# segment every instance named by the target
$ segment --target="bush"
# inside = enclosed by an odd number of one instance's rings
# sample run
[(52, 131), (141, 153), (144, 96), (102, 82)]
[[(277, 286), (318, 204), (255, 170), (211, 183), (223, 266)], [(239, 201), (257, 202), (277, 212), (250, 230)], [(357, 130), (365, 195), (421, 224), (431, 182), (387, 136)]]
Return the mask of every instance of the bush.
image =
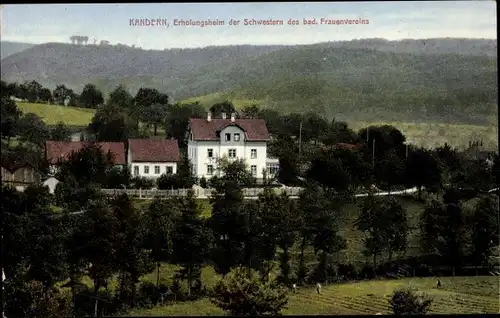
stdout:
[(431, 299), (424, 295), (417, 295), (415, 291), (409, 288), (405, 289), (401, 289), (394, 291), (393, 295), (389, 302), (392, 310), (395, 315), (425, 315), (429, 310), (432, 303)]
[(158, 288), (154, 283), (148, 282), (142, 282), (139, 288), (137, 300), (138, 300), (139, 306), (144, 307), (150, 307), (155, 306), (159, 304), (163, 304), (167, 299), (170, 290), (167, 285), (163, 284), (159, 284)]
[(358, 278), (359, 276), (359, 272), (357, 268), (352, 264), (351, 263), (345, 264), (342, 263), (338, 264), (338, 275), (347, 280), (354, 280)]
[(156, 182), (152, 179), (147, 178), (143, 177), (136, 177), (131, 180), (132, 186), (133, 188), (138, 189), (150, 189), (154, 187), (155, 183)]
[(177, 189), (177, 179), (175, 175), (171, 175), (163, 174), (157, 179), (157, 185), (158, 189), (164, 190)]
[(199, 183), (200, 187), (205, 188), (207, 188), (208, 184), (207, 180), (206, 179), (204, 176), (202, 176), (199, 181)]
[(235, 316), (244, 315), (260, 316), (265, 315), (280, 315), (282, 310), (286, 305), (288, 301), (286, 290), (273, 281), (267, 281), (262, 283), (259, 276), (253, 270), (249, 277), (247, 270), (243, 268), (237, 268), (226, 276), (224, 279), (220, 280), (214, 288), (212, 295), (211, 300), (216, 306), (226, 311)]

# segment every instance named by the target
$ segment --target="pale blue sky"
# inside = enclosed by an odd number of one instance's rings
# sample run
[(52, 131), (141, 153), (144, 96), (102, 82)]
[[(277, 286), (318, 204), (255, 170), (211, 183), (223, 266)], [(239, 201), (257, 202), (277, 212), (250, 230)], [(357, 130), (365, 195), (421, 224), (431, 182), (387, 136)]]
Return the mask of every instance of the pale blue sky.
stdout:
[[(382, 38), (393, 40), (409, 38), (416, 39), (440, 37), (459, 37), (496, 39), (496, 1), (456, 1), (424, 2), (401, 2), (267, 3), (145, 4), (71, 4), (3, 5), (1, 11), (1, 40), (35, 43), (56, 42), (69, 42), (70, 35), (85, 35), (90, 37), (89, 43), (107, 39), (113, 44), (120, 43), (139, 46), (145, 49), (159, 49), (177, 47), (202, 47), (212, 45), (251, 44), (307, 44), (320, 42), (369, 38)], [(129, 19), (141, 18), (184, 19), (202, 20), (211, 19), (227, 20), (232, 19), (290, 19), (315, 18), (319, 21), (322, 17), (328, 19), (356, 19), (360, 18), (369, 20), (369, 25), (261, 26), (178, 27), (137, 27), (129, 26)]]

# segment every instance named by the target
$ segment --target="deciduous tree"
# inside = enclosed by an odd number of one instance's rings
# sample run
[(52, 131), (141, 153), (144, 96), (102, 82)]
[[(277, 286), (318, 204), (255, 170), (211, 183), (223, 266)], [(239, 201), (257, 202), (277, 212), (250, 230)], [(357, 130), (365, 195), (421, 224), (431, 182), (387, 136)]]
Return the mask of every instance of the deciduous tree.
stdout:
[(87, 108), (90, 108), (95, 109), (100, 105), (104, 103), (103, 93), (99, 90), (97, 88), (94, 84), (87, 84), (83, 89), (81, 94), (80, 95), (80, 101), (81, 105)]

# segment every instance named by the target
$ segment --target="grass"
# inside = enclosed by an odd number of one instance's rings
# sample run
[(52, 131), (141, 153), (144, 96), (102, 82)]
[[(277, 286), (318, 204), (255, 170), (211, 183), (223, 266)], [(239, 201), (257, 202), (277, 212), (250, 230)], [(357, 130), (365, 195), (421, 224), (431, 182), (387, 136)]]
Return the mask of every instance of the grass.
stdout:
[(468, 146), (469, 140), (482, 140), (485, 147), (489, 149), (497, 149), (498, 145), (498, 126), (494, 125), (486, 126), (459, 124), (435, 123), (420, 123), (398, 122), (368, 122), (356, 121), (354, 122), (348, 122), (349, 126), (356, 130), (372, 125), (382, 125), (386, 124), (395, 126), (404, 134), (410, 143), (428, 148), (432, 148), (443, 145), (447, 143), (451, 145), (462, 149)]
[(47, 125), (55, 125), (59, 122), (63, 122), (65, 125), (72, 126), (85, 126), (89, 124), (96, 110), (90, 109), (73, 107), (45, 104), (18, 102), (17, 105), (24, 114), (29, 113), (33, 113), (40, 117)]
[[(296, 294), (290, 294), (287, 309), (283, 310), (284, 315), (323, 315), (362, 314), (391, 313), (388, 301), (393, 291), (399, 288), (411, 286), (431, 297), (433, 301), (431, 308), (431, 313), (438, 314), (463, 314), (498, 313), (499, 286), (497, 277), (449, 277), (441, 278), (442, 288), (436, 289), (436, 278), (415, 278), (407, 279), (370, 281), (324, 286), (319, 296), (313, 288), (301, 288)], [(157, 316), (180, 315), (184, 316), (199, 315), (220, 315), (224, 313), (206, 299), (202, 300), (158, 307), (150, 309), (138, 309), (127, 312), (128, 316)]]

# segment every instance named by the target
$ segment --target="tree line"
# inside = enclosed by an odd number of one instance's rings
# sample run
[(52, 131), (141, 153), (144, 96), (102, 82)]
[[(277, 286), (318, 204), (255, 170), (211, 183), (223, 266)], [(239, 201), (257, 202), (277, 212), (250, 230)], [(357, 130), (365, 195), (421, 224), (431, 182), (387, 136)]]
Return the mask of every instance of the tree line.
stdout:
[[(3, 241), (2, 257), (5, 274), (5, 309), (7, 316), (67, 316), (73, 314), (85, 316), (111, 315), (132, 308), (155, 305), (168, 300), (185, 301), (208, 296), (220, 307), (233, 313), (244, 304), (253, 314), (276, 313), (286, 304), (286, 291), (292, 283), (307, 284), (371, 278), (404, 268), (410, 228), (407, 208), (394, 198), (368, 196), (358, 204), (359, 216), (354, 224), (364, 235), (363, 243), (365, 255), (372, 257), (372, 263), (350, 264), (340, 259), (339, 253), (347, 249), (349, 244), (340, 230), (342, 225), (342, 206), (353, 200), (334, 189), (309, 180), (298, 200), (292, 200), (285, 195), (278, 195), (268, 188), (255, 200), (244, 201), (242, 188), (253, 181), (243, 161), (221, 161), (218, 166), (223, 175), (212, 181), (215, 192), (210, 199), (211, 215), (203, 217), (203, 211), (191, 191), (186, 198), (156, 199), (139, 208), (126, 194), (107, 199), (99, 190), (99, 176), (105, 175), (101, 164), (107, 156), (98, 149), (90, 146), (76, 153), (62, 168), (73, 182), (71, 186), (60, 187), (54, 196), (41, 186), (30, 186), (23, 192), (2, 187)], [(495, 195), (481, 195), (473, 208), (465, 207), (457, 189), (448, 188), (442, 196), (429, 200), (418, 223), (421, 229), (420, 248), (424, 257), (417, 262), (433, 266), (450, 266), (459, 269), (464, 265), (490, 266), (493, 248), (497, 245), (498, 225), (495, 216), (499, 207)], [(208, 264), (224, 277), (213, 289), (204, 285), (201, 278), (202, 270)], [(163, 284), (160, 269), (163, 262), (182, 266), (172, 284)], [(234, 279), (256, 286), (260, 299), (239, 294), (231, 288)], [(156, 282), (140, 282), (140, 277), (156, 271)], [(85, 275), (93, 281), (89, 287), (81, 282)], [(279, 273), (275, 281), (269, 278), (271, 273)], [(233, 295), (237, 301), (229, 301), (226, 295)], [(417, 275), (430, 274), (420, 270)], [(90, 172), (87, 178), (82, 171)], [(77, 209), (83, 213), (72, 214)]]
[[(430, 150), (416, 147), (407, 143), (405, 136), (397, 129), (391, 126), (369, 126), (355, 133), (345, 122), (334, 120), (329, 121), (315, 113), (297, 114), (282, 114), (269, 109), (260, 109), (257, 105), (247, 106), (238, 112), (232, 103), (227, 101), (212, 105), (209, 110), (217, 117), (222, 113), (237, 113), (240, 118), (263, 118), (273, 138), (268, 147), (269, 156), (279, 159), (280, 167), (278, 178), (280, 182), (289, 185), (300, 185), (304, 179), (310, 179), (341, 192), (365, 188), (374, 184), (389, 191), (403, 187), (417, 186), (420, 194), (422, 188), (436, 192), (446, 184), (467, 185), (475, 191), (490, 189), (497, 170), (485, 161), (467, 157), (447, 145)], [(185, 156), (185, 132), (190, 118), (204, 118), (207, 112), (199, 103), (169, 105), (169, 96), (152, 88), (141, 88), (134, 97), (122, 86), (118, 86), (109, 96), (104, 104), (98, 108), (88, 127), (95, 141), (124, 141), (130, 138), (146, 138), (161, 132), (165, 137), (178, 139), (182, 152)], [(62, 123), (48, 128), (39, 117), (33, 114), (23, 114), (14, 102), (8, 98), (13, 94), (8, 90), (2, 90), (2, 140), (6, 140), (8, 147), (11, 138), (15, 137), (23, 143), (10, 148), (20, 156), (29, 153), (40, 163), (39, 169), (46, 169), (47, 163), (43, 164), (43, 148), (46, 140), (69, 140), (69, 129)], [(191, 183), (173, 181), (171, 177), (161, 179), (162, 188), (177, 187)], [(146, 188), (154, 185), (146, 180), (134, 180)], [(357, 145), (358, 149), (348, 149), (336, 147), (341, 144)], [(130, 178), (125, 180), (124, 186), (131, 186)], [(498, 157), (490, 159), (498, 163)]]

